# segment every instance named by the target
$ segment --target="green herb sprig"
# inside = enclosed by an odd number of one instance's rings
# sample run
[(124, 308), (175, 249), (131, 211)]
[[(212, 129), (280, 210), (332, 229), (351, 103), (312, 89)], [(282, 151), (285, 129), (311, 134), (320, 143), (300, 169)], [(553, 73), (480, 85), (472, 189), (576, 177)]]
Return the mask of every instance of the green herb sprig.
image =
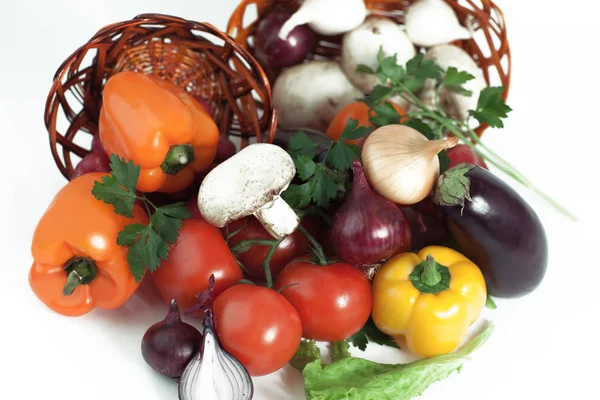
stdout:
[[(405, 67), (398, 64), (396, 55), (384, 57), (381, 48), (378, 54), (378, 67), (374, 70), (364, 65), (358, 65), (357, 72), (376, 75), (381, 83), (375, 86), (365, 101), (375, 113), (369, 120), (377, 127), (399, 123), (400, 115), (386, 100), (394, 96), (399, 96), (411, 105), (411, 110), (404, 117), (402, 123), (416, 129), (430, 139), (442, 139), (447, 131), (460, 139), (484, 160), (534, 192), (560, 212), (573, 220), (575, 216), (541, 190), (530, 180), (512, 166), (507, 161), (484, 144), (471, 126), (472, 119), (482, 124), (486, 124), (494, 128), (503, 128), (505, 119), (512, 110), (503, 99), (504, 88), (502, 86), (486, 87), (478, 95), (476, 110), (469, 110), (469, 119), (464, 121), (448, 116), (439, 104), (440, 90), (445, 89), (467, 97), (476, 95), (462, 86), (474, 78), (472, 74), (450, 67), (445, 71), (431, 60), (426, 60), (423, 54), (419, 54), (407, 62)], [(427, 80), (435, 80), (435, 99), (436, 109), (432, 109), (421, 101), (417, 94), (424, 86)], [(442, 172), (448, 161), (443, 153), (440, 157)]]
[(148, 225), (137, 223), (126, 225), (117, 238), (117, 244), (128, 248), (127, 259), (133, 276), (138, 283), (147, 271), (154, 272), (161, 264), (161, 260), (167, 260), (170, 249), (169, 245), (174, 244), (177, 239), (184, 220), (191, 217), (191, 213), (183, 202), (157, 207), (144, 195), (137, 193), (136, 189), (141, 167), (112, 153), (110, 157), (111, 174), (102, 177), (93, 187), (92, 192), (96, 199), (112, 205), (116, 214), (129, 218), (133, 218), (133, 212), (136, 201), (141, 201), (145, 207), (149, 217)]
[(296, 133), (290, 140), (287, 151), (292, 157), (296, 166), (298, 177), (305, 183), (299, 184), (291, 184), (281, 196), (294, 208), (302, 209), (313, 203), (322, 208), (326, 208), (330, 202), (345, 192), (349, 174), (349, 170), (354, 160), (360, 156), (360, 149), (357, 145), (345, 143), (345, 141), (359, 139), (370, 133), (373, 129), (357, 125), (359, 120), (349, 119), (339, 139), (331, 141), (329, 148), (322, 162), (315, 162), (316, 150), (320, 143), (312, 140), (309, 136), (302, 132)]

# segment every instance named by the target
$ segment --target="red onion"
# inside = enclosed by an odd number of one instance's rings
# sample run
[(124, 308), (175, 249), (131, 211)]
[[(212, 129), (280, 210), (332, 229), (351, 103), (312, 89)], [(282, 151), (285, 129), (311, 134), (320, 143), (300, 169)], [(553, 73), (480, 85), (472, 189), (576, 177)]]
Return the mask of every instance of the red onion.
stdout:
[(215, 163), (221, 163), (225, 161), (231, 157), (236, 154), (237, 150), (235, 144), (226, 136), (220, 136), (217, 148), (217, 151), (215, 159)]
[(92, 153), (96, 153), (105, 154), (105, 150), (102, 143), (99, 135), (97, 134), (98, 135), (94, 135), (93, 140), (92, 138), (91, 151)]
[(261, 62), (265, 63), (270, 67), (283, 67), (293, 65), (302, 62), (314, 49), (316, 45), (316, 36), (308, 26), (304, 25), (295, 27), (290, 33), (286, 40), (281, 39), (278, 35), (280, 29), (292, 14), (279, 12), (280, 13), (273, 13), (262, 19), (257, 28), (254, 45), (257, 57)]
[(74, 179), (82, 175), (93, 172), (110, 172), (110, 161), (108, 157), (105, 153), (99, 153), (93, 152), (86, 155), (79, 163), (74, 170), (71, 179)]
[(184, 370), (192, 358), (199, 352), (202, 339), (202, 335), (197, 329), (181, 320), (178, 306), (175, 300), (173, 300), (169, 311), (165, 319), (151, 326), (146, 332), (142, 340), (142, 355), (147, 364), (154, 370), (163, 375), (174, 378), (178, 378), (183, 374)]
[(346, 262), (357, 265), (365, 265), (376, 264), (386, 259), (410, 248), (410, 237), (408, 223), (403, 213), (396, 204), (375, 193), (370, 187), (361, 164), (357, 158), (352, 165), (354, 177), (351, 191), (346, 198), (343, 204), (333, 218), (330, 234), (332, 243), (338, 256)]

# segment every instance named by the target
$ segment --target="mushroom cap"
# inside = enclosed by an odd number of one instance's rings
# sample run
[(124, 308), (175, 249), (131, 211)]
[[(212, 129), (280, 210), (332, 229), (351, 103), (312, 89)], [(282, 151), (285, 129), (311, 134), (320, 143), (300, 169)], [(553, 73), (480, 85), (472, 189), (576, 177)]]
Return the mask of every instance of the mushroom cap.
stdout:
[(198, 206), (201, 213), (208, 222), (217, 227), (223, 227), (230, 222), (255, 213), (259, 209), (277, 198), (289, 185), (296, 173), (295, 165), (290, 155), (282, 148), (276, 145), (264, 143), (256, 143), (246, 147), (239, 152), (210, 171), (201, 184), (198, 196)]

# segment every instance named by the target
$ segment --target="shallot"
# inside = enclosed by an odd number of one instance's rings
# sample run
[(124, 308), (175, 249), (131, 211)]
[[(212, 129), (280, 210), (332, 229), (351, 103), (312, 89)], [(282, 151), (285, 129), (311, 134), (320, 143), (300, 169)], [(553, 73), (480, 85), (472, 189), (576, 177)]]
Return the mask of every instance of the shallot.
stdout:
[(186, 323), (182, 322), (178, 306), (175, 300), (173, 300), (168, 313), (165, 319), (151, 326), (144, 335), (142, 341), (142, 355), (147, 364), (154, 370), (163, 375), (174, 378), (180, 377), (191, 359), (199, 351), (202, 338), (202, 334), (194, 327)]

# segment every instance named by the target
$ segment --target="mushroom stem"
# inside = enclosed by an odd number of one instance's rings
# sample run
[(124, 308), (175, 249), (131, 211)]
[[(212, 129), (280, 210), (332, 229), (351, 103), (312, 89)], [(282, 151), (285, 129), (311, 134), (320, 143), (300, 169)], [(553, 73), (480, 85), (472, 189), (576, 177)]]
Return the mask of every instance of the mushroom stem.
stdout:
[(254, 215), (261, 223), (268, 232), (276, 239), (281, 239), (293, 233), (297, 228), (300, 222), (300, 220), (295, 211), (279, 196), (277, 196), (270, 202), (266, 204), (254, 213)]

